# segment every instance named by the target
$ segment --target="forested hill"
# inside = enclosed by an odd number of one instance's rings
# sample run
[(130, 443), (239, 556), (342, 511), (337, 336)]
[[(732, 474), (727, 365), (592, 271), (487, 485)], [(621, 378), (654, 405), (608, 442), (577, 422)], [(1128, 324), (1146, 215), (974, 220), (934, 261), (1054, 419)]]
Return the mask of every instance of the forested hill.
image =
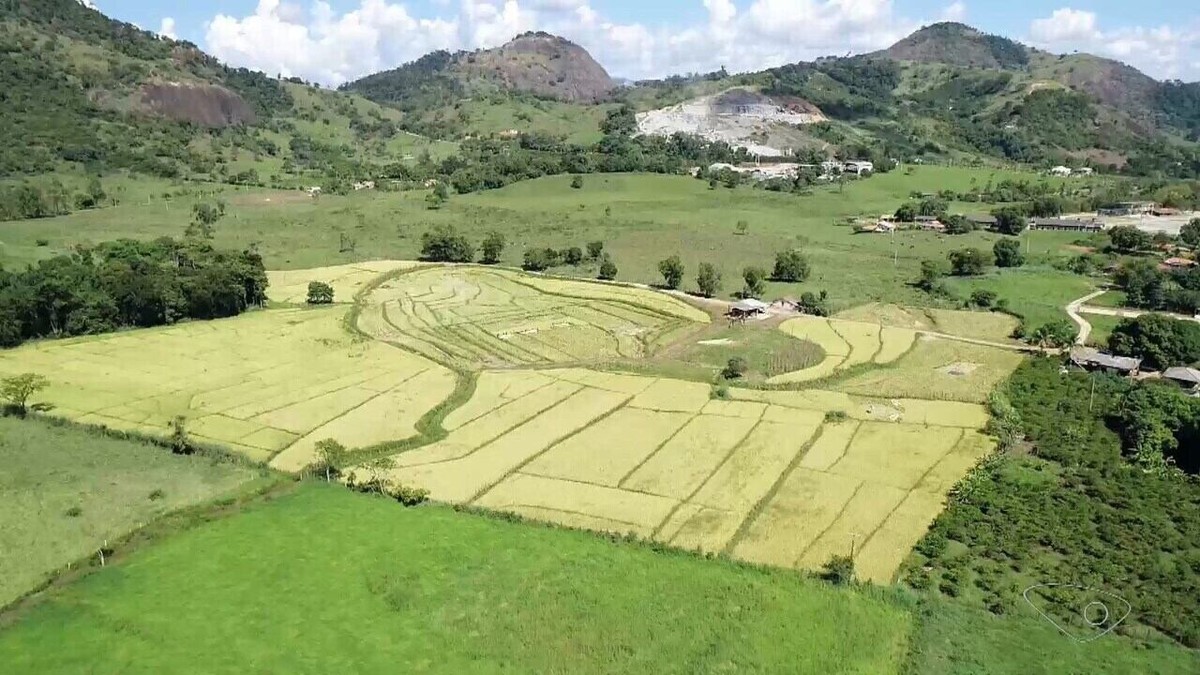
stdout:
[(398, 130), (399, 112), (353, 96), (330, 91), (240, 68), (228, 67), (190, 43), (171, 40), (112, 19), (73, 0), (20, 0), (0, 5), (0, 178), (78, 171), (96, 173), (124, 169), (155, 176), (288, 186), (323, 183), (332, 177), (344, 182), (371, 176), (380, 167), (426, 151), (443, 154), (453, 151)]

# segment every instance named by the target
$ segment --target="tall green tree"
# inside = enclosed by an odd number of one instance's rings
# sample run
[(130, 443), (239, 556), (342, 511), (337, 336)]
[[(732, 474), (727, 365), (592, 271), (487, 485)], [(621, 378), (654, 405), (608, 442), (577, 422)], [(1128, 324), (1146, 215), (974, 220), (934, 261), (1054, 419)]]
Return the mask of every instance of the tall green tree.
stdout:
[(744, 285), (742, 293), (744, 297), (751, 298), (760, 298), (765, 292), (765, 283), (767, 279), (767, 275), (766, 271), (759, 267), (753, 266), (749, 266), (743, 269), (743, 275)]
[(505, 238), (503, 234), (497, 231), (491, 231), (486, 235), (481, 244), (482, 262), (486, 264), (496, 264), (500, 262), (501, 256), (506, 244)]
[(1002, 268), (1018, 267), (1024, 264), (1025, 260), (1019, 241), (1012, 239), (1002, 239), (995, 242), (993, 250), (995, 265)]
[(685, 273), (684, 265), (678, 255), (673, 255), (659, 262), (658, 269), (664, 280), (664, 285), (670, 289), (678, 289), (681, 283)]
[(697, 286), (700, 293), (703, 297), (709, 298), (713, 297), (721, 290), (722, 284), (722, 275), (715, 265), (707, 263), (701, 263), (698, 267), (697, 280)]
[(951, 265), (951, 273), (956, 276), (971, 276), (981, 274), (986, 266), (986, 258), (982, 252), (975, 248), (966, 248), (949, 253), (949, 258)]
[(804, 282), (810, 274), (810, 267), (807, 259), (800, 251), (792, 250), (777, 253), (772, 274), (774, 280), (785, 282)]

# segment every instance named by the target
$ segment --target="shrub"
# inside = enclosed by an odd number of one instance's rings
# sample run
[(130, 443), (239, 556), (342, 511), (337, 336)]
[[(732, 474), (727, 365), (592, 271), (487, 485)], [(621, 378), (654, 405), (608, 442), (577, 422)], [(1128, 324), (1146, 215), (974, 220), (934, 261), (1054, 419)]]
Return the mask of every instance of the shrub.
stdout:
[(583, 177), (580, 175), (574, 175), (571, 180), (570, 187), (574, 189), (580, 189), (583, 187), (584, 183)]
[(742, 293), (743, 297), (754, 298), (760, 298), (765, 292), (765, 282), (767, 278), (766, 272), (761, 268), (753, 266), (748, 266), (743, 271), (743, 279), (745, 284)]
[(950, 252), (949, 257), (951, 265), (951, 273), (956, 276), (971, 276), (981, 274), (986, 266), (986, 259), (983, 253), (979, 250), (975, 248), (968, 248)]
[(613, 280), (617, 277), (618, 269), (612, 259), (606, 256), (601, 264), (599, 269), (598, 278), (602, 280)]
[(895, 213), (894, 216), (897, 221), (906, 223), (910, 223), (914, 222), (918, 214), (917, 209), (912, 203), (905, 203), (900, 206)]
[(416, 506), (428, 501), (429, 491), (423, 488), (396, 483), (389, 483), (383, 490), (384, 494), (394, 499), (405, 506)]
[(49, 240), (44, 238), (38, 238), (35, 242), (36, 246), (40, 247), (44, 247), (49, 246)]
[(25, 373), (19, 375), (7, 377), (0, 380), (0, 397), (5, 403), (5, 408), (18, 416), (25, 416), (31, 408), (38, 409), (37, 405), (30, 406), (29, 400), (33, 395), (43, 390), (49, 386), (49, 381), (45, 377), (35, 373)]
[(587, 243), (586, 247), (588, 256), (589, 259), (594, 261), (598, 260), (602, 257), (604, 249), (604, 242), (600, 241), (595, 241)]
[(528, 271), (543, 271), (547, 269), (558, 265), (560, 261), (559, 251), (549, 248), (528, 249), (524, 254), (522, 268)]
[(66, 510), (65, 515), (66, 516), (71, 518), (75, 518), (81, 516), (83, 512), (81, 506), (73, 506)]
[(149, 493), (148, 498), (151, 501), (158, 501), (164, 499), (166, 495), (165, 491), (161, 489), (155, 489)]
[(970, 297), (970, 304), (976, 307), (987, 309), (993, 307), (997, 300), (997, 293), (984, 289), (978, 289), (973, 291)]
[(459, 235), (453, 227), (448, 225), (438, 225), (432, 230), (423, 234), (422, 239), (421, 258), (426, 261), (437, 262), (453, 262), (460, 263), (471, 262), (474, 257), (474, 248), (465, 236)]
[(492, 231), (486, 235), (481, 245), (482, 256), (481, 261), (485, 264), (498, 264), (506, 244), (503, 234), (497, 231)]
[(722, 377), (726, 379), (738, 379), (744, 376), (749, 367), (747, 361), (741, 357), (734, 357), (728, 360), (727, 364), (721, 373)]
[(1014, 239), (1001, 239), (994, 244), (993, 249), (995, 264), (998, 267), (1005, 268), (1018, 267), (1024, 264), (1025, 260), (1024, 255), (1021, 250), (1020, 242)]
[(1073, 344), (1077, 334), (1077, 330), (1074, 324), (1064, 319), (1043, 324), (1034, 330), (1030, 336), (1030, 340), (1034, 343), (1044, 347), (1059, 348), (1064, 348)]
[(773, 280), (785, 282), (803, 282), (808, 278), (810, 271), (809, 263), (802, 253), (795, 250), (777, 253), (772, 275)]
[(824, 421), (827, 423), (842, 423), (849, 420), (849, 416), (847, 412), (840, 410), (833, 410), (827, 412), (824, 417)]
[(306, 302), (313, 305), (330, 304), (334, 302), (334, 290), (329, 284), (319, 281), (312, 281), (308, 284)]
[(169, 439), (169, 445), (173, 453), (183, 455), (189, 455), (194, 453), (195, 449), (191, 442), (189, 434), (186, 428), (187, 418), (181, 415), (173, 418), (170, 424), (171, 433)]
[(700, 293), (703, 297), (710, 298), (715, 296), (720, 290), (722, 286), (722, 276), (719, 270), (712, 263), (702, 263), (698, 266), (697, 285)]
[(658, 269), (664, 280), (664, 285), (670, 289), (678, 289), (685, 273), (684, 267), (678, 255), (673, 255), (659, 262)]
[(823, 565), (821, 577), (835, 585), (842, 586), (853, 583), (855, 576), (855, 567), (853, 559), (849, 556), (839, 555), (834, 555)]
[(571, 247), (561, 252), (561, 258), (564, 263), (573, 266), (578, 266), (583, 262), (584, 256), (582, 249), (578, 247)]
[(830, 315), (830, 310), (827, 291), (823, 290), (818, 295), (808, 292), (802, 293), (798, 306), (799, 310), (804, 313), (809, 315), (825, 317)]

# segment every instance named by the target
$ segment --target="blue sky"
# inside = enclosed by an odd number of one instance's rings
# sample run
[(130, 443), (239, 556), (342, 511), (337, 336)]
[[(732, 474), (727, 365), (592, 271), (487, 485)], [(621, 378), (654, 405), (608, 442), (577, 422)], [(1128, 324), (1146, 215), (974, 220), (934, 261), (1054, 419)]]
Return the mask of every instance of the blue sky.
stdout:
[(587, 47), (608, 70), (618, 76), (647, 77), (727, 67), (737, 72), (826, 55), (880, 49), (924, 24), (951, 18), (1055, 52), (1087, 51), (1123, 60), (1157, 77), (1200, 80), (1200, 2), (1180, 0), (1068, 0), (1044, 2), (985, 0), (212, 0), (81, 0), (114, 17), (196, 43), (229, 63), (333, 84), (409, 61), (435, 48), (466, 49), (496, 46), (522, 30), (541, 29), (560, 34)]

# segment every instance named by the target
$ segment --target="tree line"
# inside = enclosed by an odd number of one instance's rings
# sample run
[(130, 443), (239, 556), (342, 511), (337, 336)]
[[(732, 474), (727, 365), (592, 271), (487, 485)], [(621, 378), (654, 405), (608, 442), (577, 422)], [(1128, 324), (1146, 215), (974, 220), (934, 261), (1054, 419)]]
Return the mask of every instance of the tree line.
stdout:
[(48, 259), (17, 272), (0, 270), (0, 346), (13, 347), (29, 339), (62, 337), (102, 333), (129, 327), (146, 327), (169, 324), (188, 319), (209, 319), (232, 316), (265, 302), (268, 281), (261, 256), (252, 251), (235, 251), (215, 248), (204, 237), (189, 237), (181, 240), (165, 237), (153, 241), (117, 240), (90, 247), (78, 247), (73, 253)]

